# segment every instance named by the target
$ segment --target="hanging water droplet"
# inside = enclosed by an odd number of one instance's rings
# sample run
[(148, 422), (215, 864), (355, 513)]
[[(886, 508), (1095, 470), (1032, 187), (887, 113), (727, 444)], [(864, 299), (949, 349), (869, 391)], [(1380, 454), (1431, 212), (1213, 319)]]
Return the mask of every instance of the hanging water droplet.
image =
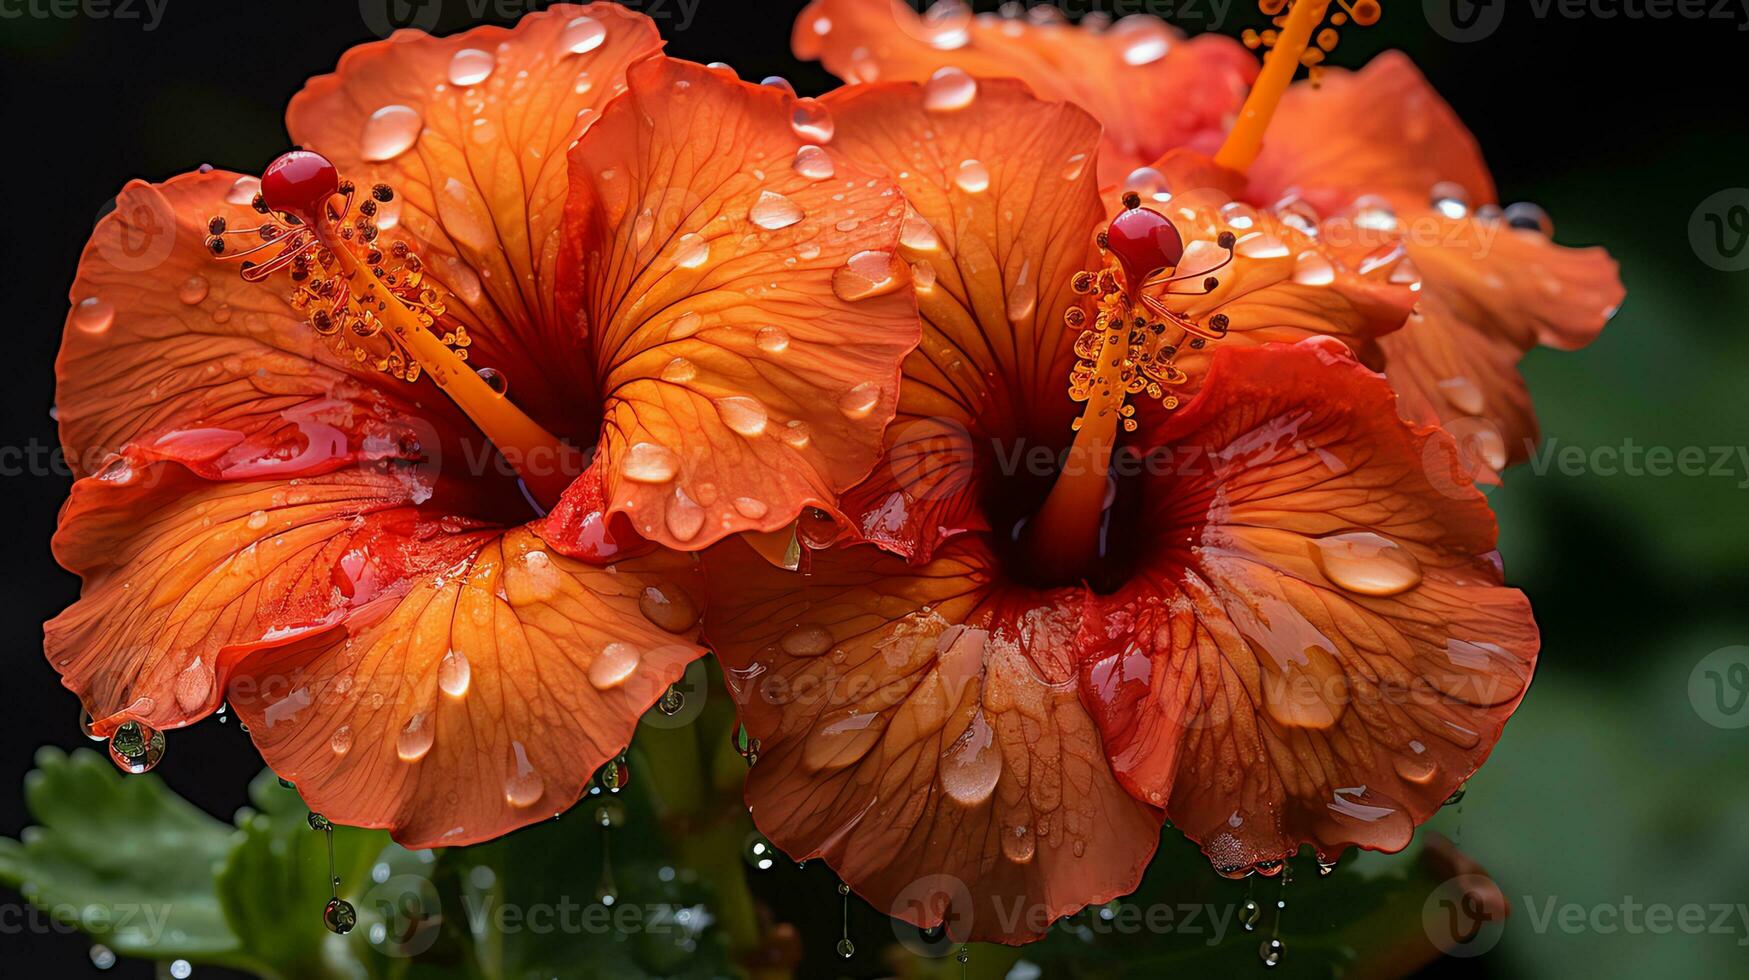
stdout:
[(954, 179), (956, 185), (962, 190), (969, 193), (978, 193), (986, 190), (990, 182), (989, 170), (981, 161), (969, 158), (961, 161), (956, 169)]
[(627, 808), (623, 801), (613, 796), (606, 796), (593, 801), (592, 822), (597, 826), (604, 829), (614, 829), (623, 826), (627, 817)]
[(506, 376), (497, 369), (490, 367), (481, 367), (476, 372), (479, 376), (496, 395), (503, 396), (507, 393), (508, 382)]
[(793, 167), (797, 173), (812, 180), (824, 180), (835, 176), (835, 167), (830, 157), (820, 146), (813, 144), (805, 144), (798, 149), (793, 162)]
[(116, 308), (109, 301), (97, 296), (91, 296), (83, 299), (75, 306), (72, 315), (73, 324), (88, 333), (98, 334), (107, 330), (113, 322)]
[(166, 971), (173, 980), (187, 980), (192, 976), (193, 970), (192, 964), (187, 959), (176, 959), (168, 964)]
[(949, 66), (936, 70), (924, 87), (923, 103), (927, 110), (937, 112), (950, 112), (965, 108), (974, 101), (978, 91), (977, 82), (972, 76), (960, 68)]
[(109, 740), (109, 749), (112, 760), (123, 771), (133, 774), (145, 773), (155, 767), (162, 759), (166, 746), (165, 733), (137, 721), (128, 721), (119, 726)]
[(94, 731), (94, 718), (81, 707), (79, 719), (79, 726), (82, 733), (89, 739), (95, 741), (107, 741), (109, 737), (98, 734)]
[(1458, 786), (1445, 801), (1443, 805), (1448, 806), (1452, 806), (1461, 803), (1467, 792), (1467, 781)]
[(623, 754), (607, 762), (596, 775), (595, 780), (598, 787), (611, 793), (617, 793), (629, 785), (630, 771), (626, 758)]
[(743, 849), (743, 856), (750, 867), (760, 871), (769, 870), (775, 866), (779, 854), (767, 838), (755, 831), (746, 838)]
[(606, 27), (599, 21), (589, 16), (579, 16), (570, 21), (561, 33), (558, 42), (562, 53), (582, 54), (598, 48), (604, 41), (606, 36)]
[(307, 822), (309, 826), (313, 831), (324, 832), (331, 831), (333, 827), (332, 823), (322, 813), (312, 812), (307, 815)]
[(383, 107), (372, 113), (365, 121), (360, 139), (360, 152), (364, 160), (374, 162), (391, 160), (411, 148), (417, 140), (423, 128), (423, 118), (416, 109), (398, 104)]
[(622, 472), (627, 479), (637, 483), (659, 484), (671, 481), (679, 470), (679, 458), (675, 453), (663, 446), (641, 441), (631, 447), (623, 463)]
[(841, 939), (837, 944), (836, 951), (841, 958), (848, 959), (854, 956), (856, 948), (853, 942), (847, 937)]
[(357, 923), (357, 912), (350, 902), (337, 897), (331, 899), (325, 907), (323, 914), (324, 926), (337, 935), (346, 935), (354, 929)]
[(1241, 923), (1246, 931), (1254, 931), (1261, 917), (1262, 911), (1260, 904), (1248, 897), (1241, 906), (1239, 915)]
[(1367, 596), (1385, 597), (1401, 594), (1419, 585), (1423, 578), (1422, 566), (1410, 551), (1388, 537), (1371, 532), (1357, 531), (1337, 534), (1315, 539), (1316, 552), (1314, 556), (1320, 568), (1332, 583), (1345, 590)]
[(485, 81), (492, 73), (495, 67), (495, 58), (491, 53), (483, 50), (468, 48), (457, 51), (452, 57), (448, 69), (448, 78), (453, 85), (464, 87), (473, 86)]
[(197, 274), (187, 277), (178, 289), (178, 299), (186, 305), (192, 306), (197, 305), (206, 298), (210, 290), (210, 283), (202, 276)]
[(1333, 873), (1337, 866), (1337, 859), (1325, 860), (1321, 855), (1317, 859), (1318, 874), (1321, 876), (1327, 876)]
[(732, 736), (735, 749), (740, 756), (747, 762), (750, 767), (757, 762), (760, 748), (760, 739), (751, 737), (745, 725), (741, 723), (736, 729)]
[(962, 944), (956, 952), (955, 957), (956, 961), (962, 965), (968, 964), (970, 957), (970, 950), (969, 945)]
[(656, 707), (663, 715), (672, 717), (682, 710), (685, 704), (685, 694), (677, 687), (671, 685), (657, 701)]
[(789, 198), (768, 190), (762, 192), (750, 210), (749, 217), (752, 222), (762, 228), (769, 230), (778, 230), (795, 224), (803, 219), (804, 215), (803, 209)]
[(830, 142), (835, 132), (835, 124), (828, 109), (822, 104), (811, 98), (805, 98), (797, 101), (791, 113), (791, 128), (798, 137), (811, 143), (822, 144)]
[(1285, 952), (1285, 946), (1279, 938), (1271, 938), (1260, 945), (1260, 958), (1265, 966), (1272, 968), (1280, 964)]
[(107, 971), (115, 966), (117, 959), (116, 954), (106, 946), (99, 944), (94, 944), (90, 949), (88, 955), (94, 968), (101, 971)]

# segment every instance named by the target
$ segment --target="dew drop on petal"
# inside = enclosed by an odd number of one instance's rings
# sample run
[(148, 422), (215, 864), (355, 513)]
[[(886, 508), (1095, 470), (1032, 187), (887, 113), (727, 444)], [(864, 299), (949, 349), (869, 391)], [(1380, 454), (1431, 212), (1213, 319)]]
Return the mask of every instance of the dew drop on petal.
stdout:
[(610, 642), (599, 651), (588, 667), (587, 676), (590, 683), (598, 689), (607, 690), (623, 684), (637, 669), (641, 661), (641, 654), (637, 647), (625, 642)]
[(1296, 260), (1293, 281), (1299, 284), (1310, 286), (1325, 286), (1335, 282), (1335, 270), (1333, 264), (1319, 252), (1314, 250), (1308, 250), (1301, 253)]
[(383, 107), (375, 111), (365, 121), (361, 136), (361, 155), (364, 160), (375, 162), (391, 160), (412, 147), (423, 129), (422, 115), (411, 107), (396, 104)]
[(824, 180), (835, 176), (835, 167), (830, 157), (823, 148), (814, 144), (805, 144), (798, 149), (793, 162), (793, 167), (797, 173), (812, 180)]
[(1469, 215), (1468, 193), (1461, 184), (1447, 181), (1434, 184), (1430, 194), (1432, 207), (1444, 217), (1454, 220), (1461, 220)]
[(458, 650), (449, 649), (439, 663), (437, 681), (440, 688), (445, 694), (455, 698), (461, 698), (467, 694), (471, 681), (471, 667), (468, 659), (464, 653)]
[(908, 209), (901, 225), (900, 241), (905, 247), (917, 251), (931, 250), (940, 247), (940, 239), (932, 225), (921, 215), (915, 211)]
[(679, 268), (695, 269), (705, 264), (709, 257), (710, 247), (708, 242), (699, 235), (692, 233), (686, 233), (677, 241), (674, 261)]
[(760, 351), (770, 354), (777, 354), (787, 350), (790, 344), (790, 337), (783, 329), (773, 326), (767, 326), (761, 328), (756, 335), (755, 343)]
[(448, 78), (453, 85), (464, 87), (473, 86), (485, 81), (492, 73), (495, 67), (495, 58), (490, 52), (472, 48), (458, 50), (452, 57), (448, 69)]
[(738, 434), (747, 437), (758, 436), (764, 432), (768, 423), (768, 414), (764, 405), (752, 396), (736, 395), (717, 399), (716, 406), (720, 416), (727, 427)]
[(940, 763), (940, 780), (947, 795), (960, 804), (971, 807), (983, 804), (993, 793), (1001, 773), (1001, 753), (982, 711), (974, 715), (971, 723), (947, 750)]
[(954, 177), (955, 184), (962, 190), (969, 193), (978, 193), (987, 189), (990, 182), (990, 175), (988, 169), (981, 161), (974, 159), (966, 159), (961, 162), (956, 169)]
[(604, 42), (606, 35), (606, 26), (591, 16), (578, 16), (570, 21), (561, 33), (558, 42), (562, 53), (584, 54), (598, 47)]
[(1345, 590), (1363, 595), (1381, 597), (1401, 594), (1421, 583), (1423, 575), (1420, 563), (1407, 549), (1389, 538), (1373, 532), (1357, 531), (1326, 536), (1315, 540), (1317, 562), (1329, 580)]
[(428, 753), (434, 742), (434, 728), (425, 713), (421, 712), (410, 717), (398, 735), (396, 749), (398, 757), (405, 762), (417, 762)]
[(1270, 259), (1286, 257), (1291, 253), (1286, 244), (1274, 235), (1264, 232), (1255, 232), (1240, 239), (1236, 246), (1236, 253), (1243, 257), (1255, 259)]
[(1124, 190), (1136, 192), (1145, 199), (1161, 203), (1169, 201), (1171, 197), (1168, 180), (1162, 172), (1152, 167), (1145, 166), (1133, 170), (1125, 179)]
[(748, 519), (757, 520), (764, 517), (769, 509), (766, 503), (756, 498), (747, 496), (741, 496), (734, 499), (731, 504), (737, 512)]
[(1481, 414), (1486, 406), (1485, 396), (1480, 388), (1473, 382), (1462, 376), (1443, 379), (1437, 382), (1437, 386), (1448, 402), (1464, 414), (1473, 416)]
[(684, 339), (697, 333), (703, 323), (702, 317), (696, 312), (688, 311), (675, 318), (668, 326), (666, 338), (671, 341)]
[(237, 178), (227, 192), (226, 197), (227, 202), (236, 205), (250, 205), (256, 195), (260, 193), (261, 187), (259, 177), (245, 175)]
[(859, 420), (869, 416), (880, 400), (880, 388), (875, 382), (865, 381), (851, 388), (840, 397), (838, 406), (842, 414), (853, 420)]
[(521, 808), (531, 806), (544, 795), (545, 787), (543, 779), (528, 760), (526, 748), (520, 741), (511, 743), (515, 759), (515, 770), (507, 777), (504, 788), (505, 801), (512, 807)]
[(654, 443), (640, 442), (629, 448), (621, 470), (626, 479), (644, 484), (661, 484), (673, 479), (679, 468), (679, 458), (672, 450)]
[(331, 751), (336, 755), (344, 755), (348, 753), (353, 743), (353, 733), (351, 727), (347, 725), (342, 725), (333, 732), (329, 742)]
[(791, 226), (802, 220), (804, 216), (803, 209), (788, 197), (771, 191), (762, 191), (759, 197), (749, 211), (749, 217), (752, 222), (762, 228), (769, 230), (776, 230)]
[(674, 357), (664, 368), (661, 373), (662, 380), (675, 384), (684, 384), (696, 379), (698, 372), (696, 365), (690, 360), (684, 357)]
[(659, 628), (671, 633), (682, 633), (692, 628), (700, 618), (699, 607), (685, 591), (673, 586), (648, 586), (641, 593), (639, 599), (639, 609), (646, 619)]
[(72, 318), (74, 325), (89, 333), (98, 334), (107, 330), (113, 323), (115, 312), (113, 304), (106, 299), (96, 296), (83, 298), (74, 308)]
[(669, 532), (681, 541), (687, 541), (697, 536), (703, 525), (705, 517), (704, 509), (688, 495), (684, 487), (675, 485), (665, 504), (665, 522)]
[(812, 98), (797, 100), (791, 115), (791, 128), (799, 138), (817, 144), (829, 143), (835, 132), (835, 124), (827, 107)]
[(1121, 22), (1113, 31), (1113, 35), (1122, 38), (1121, 57), (1125, 64), (1138, 67), (1158, 62), (1167, 55), (1170, 47), (1171, 37), (1165, 25), (1151, 17), (1142, 16), (1138, 20)]
[(972, 76), (960, 68), (949, 66), (937, 70), (925, 85), (923, 98), (924, 108), (936, 112), (950, 112), (965, 108), (975, 100), (978, 90), (977, 82)]
[(832, 282), (834, 293), (846, 302), (856, 302), (892, 292), (902, 284), (898, 265), (890, 253), (876, 250), (866, 250), (851, 256), (844, 265), (834, 271)]
[(1071, 156), (1065, 164), (1061, 175), (1065, 180), (1072, 181), (1079, 179), (1086, 171), (1086, 166), (1088, 159), (1088, 153), (1076, 153)]
[(178, 289), (178, 299), (186, 305), (198, 305), (207, 297), (210, 291), (210, 283), (202, 276), (197, 274), (187, 277)]
[(789, 655), (807, 657), (819, 656), (827, 652), (832, 648), (834, 641), (832, 633), (824, 627), (813, 624), (802, 624), (788, 631), (779, 641), (780, 648)]

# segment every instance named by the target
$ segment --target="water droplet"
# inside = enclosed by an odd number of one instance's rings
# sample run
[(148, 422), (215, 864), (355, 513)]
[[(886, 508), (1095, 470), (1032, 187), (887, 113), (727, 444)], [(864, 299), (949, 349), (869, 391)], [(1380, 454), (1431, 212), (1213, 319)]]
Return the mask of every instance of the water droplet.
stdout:
[(127, 721), (119, 726), (109, 740), (109, 751), (113, 762), (126, 773), (139, 774), (149, 771), (161, 761), (166, 747), (166, 739), (163, 732), (137, 721)]
[(1262, 260), (1286, 257), (1291, 254), (1289, 248), (1277, 236), (1264, 232), (1255, 232), (1240, 239), (1236, 246), (1235, 252), (1242, 257)]
[(1145, 16), (1135, 21), (1128, 21), (1112, 33), (1123, 35), (1124, 41), (1121, 56), (1123, 61), (1129, 66), (1142, 66), (1154, 63), (1165, 57), (1169, 51), (1171, 38), (1165, 25), (1151, 18)]
[(188, 960), (179, 958), (168, 964), (167, 971), (172, 980), (187, 980), (192, 976), (193, 970), (192, 964)]
[(1006, 297), (1006, 316), (1012, 322), (1019, 323), (1031, 315), (1036, 305), (1037, 297), (1036, 284), (1031, 281), (1030, 260), (1024, 261)]
[(312, 831), (323, 832), (331, 831), (333, 827), (332, 822), (322, 814), (317, 812), (310, 812), (307, 816), (306, 820), (307, 824)]
[(749, 213), (750, 220), (760, 227), (769, 230), (776, 230), (790, 226), (802, 220), (804, 216), (803, 209), (788, 197), (771, 191), (762, 191)]
[(834, 294), (848, 302), (857, 302), (895, 291), (904, 282), (899, 275), (899, 265), (890, 253), (876, 250), (866, 250), (855, 254), (834, 272), (832, 283)]
[(525, 746), (520, 742), (513, 742), (512, 747), (515, 758), (515, 771), (507, 777), (504, 787), (505, 803), (516, 808), (523, 808), (533, 805), (544, 795), (545, 787), (543, 779), (528, 760)]
[(196, 274), (185, 279), (178, 290), (178, 298), (183, 304), (192, 306), (197, 305), (206, 298), (210, 290), (210, 284), (203, 276)]
[(965, 159), (957, 167), (954, 178), (955, 184), (962, 190), (969, 193), (978, 193), (987, 189), (990, 182), (989, 170), (982, 162), (975, 159)]
[(495, 67), (495, 59), (491, 53), (483, 50), (468, 48), (457, 51), (452, 57), (448, 70), (448, 78), (453, 85), (464, 87), (473, 86), (485, 81), (492, 73)]
[(793, 656), (811, 657), (822, 655), (832, 648), (834, 641), (832, 633), (824, 627), (816, 624), (803, 624), (793, 628), (782, 637), (779, 644), (783, 651)]
[(677, 634), (687, 631), (698, 622), (700, 615), (699, 607), (686, 592), (674, 586), (647, 586), (639, 596), (639, 610), (651, 623), (668, 632)]
[(610, 642), (599, 651), (588, 666), (587, 673), (588, 681), (599, 690), (611, 689), (620, 685), (630, 678), (640, 665), (641, 654), (637, 647), (625, 642)]
[(671, 717), (679, 713), (685, 705), (685, 693), (677, 687), (671, 685), (658, 700), (655, 705), (658, 711), (664, 715)]
[(396, 104), (383, 107), (372, 113), (365, 122), (361, 136), (361, 154), (364, 160), (374, 162), (391, 160), (411, 148), (417, 140), (423, 128), (422, 115), (411, 107)]
[(1527, 202), (1518, 202), (1505, 208), (1504, 217), (1509, 227), (1516, 229), (1534, 231), (1548, 237), (1553, 235), (1554, 228), (1551, 217), (1540, 206)]
[(675, 357), (666, 365), (661, 373), (662, 380), (675, 384), (684, 384), (693, 380), (697, 377), (698, 371), (696, 365), (688, 359), (683, 357)]
[(413, 714), (404, 725), (397, 738), (397, 754), (402, 761), (411, 763), (419, 761), (428, 753), (434, 742), (434, 729), (424, 712)]
[(479, 376), (496, 395), (502, 396), (507, 393), (508, 382), (506, 376), (495, 368), (483, 367), (476, 370)]
[(874, 381), (864, 381), (849, 390), (839, 399), (839, 408), (842, 414), (853, 421), (869, 417), (880, 400), (880, 388)]
[(925, 85), (923, 100), (925, 109), (936, 112), (949, 112), (965, 108), (974, 101), (978, 90), (977, 82), (970, 74), (956, 67), (948, 66), (937, 70)]
[(793, 97), (797, 94), (792, 84), (782, 76), (772, 75), (761, 80), (760, 85), (773, 88)]
[(588, 53), (598, 47), (604, 42), (606, 35), (606, 28), (600, 21), (588, 16), (579, 16), (570, 21), (561, 33), (558, 43), (562, 52), (576, 54)]
[(1447, 219), (1461, 220), (1469, 214), (1468, 194), (1463, 186), (1454, 182), (1441, 182), (1433, 186), (1431, 193), (1431, 206)]
[(744, 724), (738, 725), (732, 737), (734, 746), (738, 754), (751, 766), (757, 762), (760, 749), (760, 740), (751, 737)]
[(1028, 826), (1021, 825), (1002, 829), (1000, 842), (1004, 856), (1014, 863), (1023, 864), (1032, 860), (1036, 852), (1036, 836)]
[(256, 194), (260, 193), (261, 187), (259, 177), (245, 175), (237, 178), (227, 192), (226, 197), (227, 202), (236, 205), (251, 205)]
[(710, 247), (708, 242), (699, 235), (692, 233), (686, 233), (677, 240), (674, 258), (675, 264), (680, 268), (695, 269), (705, 264), (709, 257)]
[(743, 849), (743, 856), (750, 867), (760, 871), (768, 871), (776, 865), (778, 852), (767, 838), (755, 831), (746, 838)]
[(1421, 583), (1423, 575), (1420, 563), (1408, 550), (1385, 536), (1370, 532), (1347, 532), (1316, 539), (1316, 559), (1326, 578), (1343, 589), (1363, 595), (1382, 597), (1401, 594)]
[(79, 719), (79, 726), (83, 734), (92, 741), (108, 741), (108, 737), (98, 734), (94, 730), (94, 720), (87, 710), (81, 709)]
[(748, 519), (757, 520), (765, 516), (769, 509), (766, 503), (756, 498), (747, 496), (741, 496), (734, 499), (731, 504), (737, 512)]
[(1062, 176), (1064, 180), (1073, 181), (1079, 179), (1086, 171), (1086, 166), (1089, 154), (1083, 153), (1077, 153), (1069, 157), (1062, 171)]
[(72, 318), (74, 325), (89, 333), (97, 334), (106, 331), (113, 323), (115, 312), (114, 305), (106, 299), (96, 296), (83, 298), (74, 308)]
[(812, 180), (824, 180), (835, 176), (835, 167), (830, 157), (819, 145), (805, 144), (798, 149), (793, 164), (795, 171), (801, 175)]
[(1332, 263), (1318, 251), (1308, 249), (1297, 257), (1293, 278), (1296, 283), (1309, 286), (1325, 286), (1335, 282), (1335, 269)]
[(330, 748), (337, 755), (344, 755), (350, 750), (353, 740), (352, 729), (347, 725), (343, 725), (335, 730), (330, 739)]
[(1448, 806), (1456, 805), (1462, 802), (1467, 792), (1467, 782), (1459, 785), (1445, 801), (1443, 805)]
[(346, 935), (356, 927), (357, 915), (355, 908), (347, 901), (337, 897), (331, 899), (324, 908), (323, 919), (324, 925), (332, 932), (339, 935)]
[(614, 829), (624, 825), (627, 814), (627, 808), (623, 801), (613, 796), (606, 796), (595, 800), (591, 821), (597, 826), (606, 829)]
[(1163, 203), (1171, 200), (1169, 182), (1162, 172), (1152, 167), (1144, 166), (1131, 171), (1124, 181), (1124, 190), (1137, 193), (1146, 201)]
[(940, 240), (933, 226), (917, 212), (908, 208), (901, 226), (900, 243), (910, 249), (919, 251), (932, 250), (940, 246)]
[(623, 464), (622, 471), (626, 479), (639, 483), (660, 484), (672, 480), (679, 470), (679, 457), (672, 451), (655, 443), (642, 442), (633, 445), (628, 452)]
[(769, 354), (777, 354), (787, 350), (790, 344), (790, 337), (783, 329), (773, 326), (768, 326), (760, 329), (757, 333), (755, 342), (758, 349)]
[(811, 98), (805, 98), (797, 101), (791, 115), (791, 128), (799, 138), (817, 144), (829, 143), (835, 132), (835, 124), (828, 109), (822, 104)]
[(841, 938), (836, 947), (836, 951), (841, 958), (848, 959), (854, 956), (856, 949), (855, 944), (848, 938)]
[(1485, 407), (1485, 397), (1481, 389), (1466, 377), (1454, 377), (1440, 380), (1437, 385), (1450, 404), (1464, 414), (1473, 416), (1481, 414)]
[(940, 765), (940, 781), (947, 794), (957, 802), (968, 807), (978, 806), (991, 797), (1001, 774), (1001, 751), (983, 714), (979, 710), (968, 727), (946, 751)]
[(595, 781), (599, 788), (611, 793), (618, 793), (629, 785), (630, 771), (624, 755), (620, 755), (605, 764), (595, 777)]
[(94, 944), (89, 951), (89, 958), (94, 968), (101, 971), (106, 971), (114, 967), (117, 960), (116, 954), (109, 948), (101, 944)]
[(445, 653), (438, 667), (437, 681), (440, 689), (446, 694), (455, 698), (460, 698), (466, 695), (471, 683), (471, 667), (468, 659), (464, 653), (458, 650), (450, 649)]
[(1260, 945), (1260, 958), (1265, 966), (1272, 968), (1280, 964), (1285, 952), (1285, 946), (1279, 938), (1271, 938)]
[(969, 43), (973, 13), (969, 6), (961, 0), (938, 0), (922, 14), (922, 24), (925, 31), (925, 41), (938, 50), (957, 50)]
[(748, 396), (736, 395), (717, 400), (716, 407), (725, 425), (731, 430), (742, 436), (751, 438), (763, 434), (768, 423), (768, 414), (764, 405), (756, 399)]
[(688, 495), (684, 487), (675, 485), (665, 504), (665, 521), (669, 532), (682, 541), (690, 540), (697, 535), (702, 528), (705, 517), (704, 509)]
[(1241, 906), (1239, 916), (1241, 923), (1246, 931), (1254, 931), (1261, 917), (1262, 911), (1260, 904), (1248, 897)]

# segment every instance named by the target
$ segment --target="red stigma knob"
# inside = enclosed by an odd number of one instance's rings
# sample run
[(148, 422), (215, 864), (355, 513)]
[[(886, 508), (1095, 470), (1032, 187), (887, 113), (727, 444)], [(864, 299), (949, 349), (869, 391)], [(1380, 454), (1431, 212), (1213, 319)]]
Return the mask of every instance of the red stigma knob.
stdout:
[(261, 192), (263, 201), (270, 210), (291, 213), (312, 222), (318, 214), (322, 205), (339, 190), (339, 175), (334, 165), (320, 154), (303, 150), (293, 150), (282, 155), (268, 165), (261, 178)]
[(1177, 266), (1185, 250), (1182, 238), (1168, 218), (1150, 209), (1137, 207), (1126, 210), (1111, 222), (1107, 234), (1109, 251), (1116, 257), (1125, 274), (1129, 293), (1134, 296), (1148, 277), (1161, 269)]

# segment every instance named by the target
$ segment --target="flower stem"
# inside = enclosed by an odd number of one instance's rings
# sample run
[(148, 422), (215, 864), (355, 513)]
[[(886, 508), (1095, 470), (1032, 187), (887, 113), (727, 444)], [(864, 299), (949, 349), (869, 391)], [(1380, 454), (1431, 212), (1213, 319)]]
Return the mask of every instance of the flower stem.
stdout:
[(1216, 163), (1230, 170), (1243, 172), (1253, 163), (1261, 150), (1264, 134), (1271, 119), (1300, 65), (1300, 60), (1311, 40), (1314, 30), (1323, 21), (1329, 0), (1295, 0), (1283, 28), (1244, 104), (1237, 121), (1215, 157)]

